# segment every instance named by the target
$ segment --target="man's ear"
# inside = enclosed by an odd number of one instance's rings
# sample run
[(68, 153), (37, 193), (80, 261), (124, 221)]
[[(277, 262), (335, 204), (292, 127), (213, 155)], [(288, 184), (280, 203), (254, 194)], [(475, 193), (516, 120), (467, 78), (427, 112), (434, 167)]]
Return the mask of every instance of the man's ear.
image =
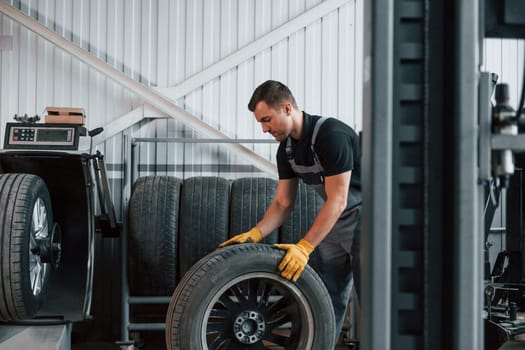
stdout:
[(283, 104), (285, 112), (288, 115), (286, 116), (290, 116), (292, 111), (292, 107), (291, 103), (288, 102)]

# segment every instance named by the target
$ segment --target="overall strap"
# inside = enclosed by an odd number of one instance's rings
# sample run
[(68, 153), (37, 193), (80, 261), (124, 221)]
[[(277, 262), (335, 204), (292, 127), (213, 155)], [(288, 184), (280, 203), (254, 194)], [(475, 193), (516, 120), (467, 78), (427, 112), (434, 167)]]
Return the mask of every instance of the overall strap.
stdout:
[[(316, 123), (312, 134), (311, 145), (311, 149), (314, 155), (314, 162), (319, 163), (317, 156), (315, 152), (314, 147), (317, 136), (318, 133), (321, 126), (328, 118), (324, 117), (321, 117)], [(288, 159), (293, 159), (292, 145), (291, 141), (291, 137), (287, 137), (287, 143), (285, 149)]]
[(288, 137), (285, 149), (288, 160), (293, 170), (302, 178), (304, 182), (308, 184), (317, 183), (324, 183), (324, 178), (322, 174), (324, 170), (315, 152), (314, 146), (319, 130), (321, 126), (328, 118), (321, 118), (317, 120), (312, 133), (311, 146), (311, 150), (313, 154), (313, 158), (314, 164), (310, 166), (297, 165), (294, 158), (292, 146), (291, 137)]
[(318, 133), (321, 126), (328, 118), (324, 117), (321, 117), (316, 123), (314, 127), (314, 128), (311, 141), (311, 150), (313, 154), (314, 163), (320, 167), (322, 168), (319, 160), (315, 151), (314, 147), (317, 136)]

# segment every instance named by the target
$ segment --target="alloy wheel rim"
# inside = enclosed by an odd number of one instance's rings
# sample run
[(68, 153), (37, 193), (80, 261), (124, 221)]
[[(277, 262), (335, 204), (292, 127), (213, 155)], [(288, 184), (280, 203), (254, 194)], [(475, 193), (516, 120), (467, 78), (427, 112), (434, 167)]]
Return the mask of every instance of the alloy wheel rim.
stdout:
[(203, 348), (208, 350), (237, 349), (264, 349), (268, 346), (280, 349), (311, 349), (313, 341), (313, 316), (311, 308), (303, 294), (294, 283), (288, 281), (273, 273), (252, 273), (237, 277), (226, 284), (216, 293), (208, 304), (203, 318), (201, 335)]
[(33, 295), (36, 296), (41, 293), (48, 273), (49, 265), (42, 262), (39, 251), (38, 240), (47, 239), (49, 236), (49, 226), (47, 216), (47, 210), (44, 201), (39, 197), (35, 202), (33, 208), (30, 229), (31, 229), (29, 247), (29, 272), (31, 288)]

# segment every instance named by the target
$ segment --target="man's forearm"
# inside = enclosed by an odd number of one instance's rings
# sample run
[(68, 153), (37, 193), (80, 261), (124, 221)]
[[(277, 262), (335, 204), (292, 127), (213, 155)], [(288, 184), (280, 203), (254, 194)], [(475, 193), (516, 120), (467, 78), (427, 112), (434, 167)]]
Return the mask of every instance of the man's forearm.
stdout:
[(274, 201), (268, 208), (263, 218), (258, 222), (256, 226), (260, 229), (264, 237), (266, 236), (282, 225), (290, 213), (293, 207), (287, 206), (282, 206), (278, 203)]
[(350, 185), (351, 175), (351, 170), (343, 173), (325, 178), (325, 190), (327, 199), (319, 212), (310, 229), (305, 235), (304, 237), (309, 243), (315, 247), (326, 237), (337, 221), (347, 205), (348, 189)]
[(311, 227), (305, 235), (304, 237), (312, 246), (316, 247), (328, 234), (335, 224), (339, 218), (345, 207), (345, 205), (343, 205), (337, 201), (327, 201), (321, 208)]

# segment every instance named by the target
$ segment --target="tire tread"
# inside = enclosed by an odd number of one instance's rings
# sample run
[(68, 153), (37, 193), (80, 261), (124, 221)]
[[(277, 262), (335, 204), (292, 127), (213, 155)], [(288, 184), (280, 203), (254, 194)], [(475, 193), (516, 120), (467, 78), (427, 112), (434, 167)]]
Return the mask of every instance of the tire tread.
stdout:
[(129, 211), (129, 238), (128, 253), (129, 259), (128, 272), (130, 291), (132, 295), (153, 296), (169, 295), (174, 289), (178, 279), (177, 270), (177, 251), (179, 202), (182, 180), (174, 177), (164, 176), (149, 176), (140, 178), (135, 182), (130, 200)]
[(48, 225), (52, 227), (52, 209), (47, 188), (43, 180), (37, 175), (10, 173), (8, 174), (0, 174), (0, 221), (0, 242), (1, 246), (0, 267), (0, 321), (15, 321), (31, 318), (40, 308), (46, 293), (48, 280), (43, 281), (42, 292), (35, 297), (30, 289), (28, 251), (32, 206), (38, 196), (43, 196), (48, 216)]

